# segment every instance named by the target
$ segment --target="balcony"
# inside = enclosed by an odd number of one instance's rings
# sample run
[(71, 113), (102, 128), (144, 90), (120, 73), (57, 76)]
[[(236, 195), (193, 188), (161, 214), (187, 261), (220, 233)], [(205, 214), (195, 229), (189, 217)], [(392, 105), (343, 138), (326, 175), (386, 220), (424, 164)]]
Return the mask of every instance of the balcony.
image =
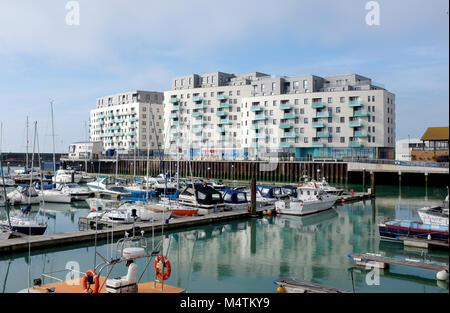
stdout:
[(101, 114), (96, 117), (99, 119), (104, 119), (105, 117), (105, 115)]
[(326, 125), (322, 122), (314, 122), (316, 123), (312, 123), (312, 128), (324, 128)]
[(269, 136), (265, 134), (261, 134), (259, 133), (255, 135), (254, 138), (259, 139), (267, 139), (268, 137)]
[(255, 121), (266, 120), (268, 119), (268, 117), (264, 115), (256, 115), (254, 119)]
[(132, 132), (128, 132), (127, 135), (128, 136), (135, 136), (136, 134), (136, 132), (134, 131), (130, 131)]
[(227, 119), (222, 119), (217, 123), (220, 125), (231, 125), (232, 123), (233, 122)]
[(134, 150), (137, 148), (134, 146), (130, 146), (129, 145), (128, 150)]
[(223, 117), (223, 116), (227, 116), (228, 114), (228, 112), (222, 111), (217, 111), (216, 114), (216, 116)]
[(120, 130), (120, 127), (118, 126), (110, 126), (105, 129), (107, 130)]
[(313, 102), (312, 104), (312, 108), (315, 109), (320, 109), (325, 108), (325, 104), (322, 102)]
[(325, 144), (321, 142), (313, 142), (312, 145), (313, 148), (321, 148), (325, 147)]
[(355, 101), (351, 101), (348, 103), (349, 107), (360, 107), (364, 105), (360, 102), (362, 101), (357, 100)]
[(258, 143), (252, 143), (250, 146), (250, 148), (257, 149), (261, 147)]
[(203, 113), (201, 112), (193, 112), (191, 116), (195, 118), (196, 117), (202, 117), (203, 115)]
[(180, 110), (180, 106), (178, 105), (173, 105), (172, 109), (170, 110), (173, 111), (179, 111)]
[(173, 113), (169, 115), (169, 119), (170, 118), (174, 119), (179, 117), (177, 113)]
[(281, 138), (286, 139), (297, 138), (298, 136), (297, 134), (293, 133), (286, 132)]
[(121, 132), (119, 133), (115, 133), (114, 136), (119, 137), (123, 137), (124, 135), (125, 134)]
[(278, 107), (282, 110), (289, 110), (293, 108), (293, 106), (289, 103), (283, 103), (285, 104), (280, 104), (280, 107)]
[(327, 138), (332, 136), (331, 133), (327, 132), (318, 132), (316, 135), (317, 138)]
[(250, 126), (250, 129), (254, 130), (258, 130), (262, 128), (263, 127), (257, 124), (254, 124)]
[(250, 107), (250, 111), (254, 112), (258, 112), (263, 111), (263, 108), (261, 106), (257, 105), (256, 106), (252, 106)]
[(179, 130), (177, 129), (173, 129), (169, 132), (172, 134), (176, 134), (179, 133)]
[(109, 139), (104, 142), (106, 143), (110, 143), (114, 142), (110, 139)]
[(327, 112), (317, 112), (316, 114), (316, 118), (327, 118), (331, 117), (331, 116), (330, 112), (326, 111)]
[(284, 142), (283, 142), (281, 143), (280, 144), (280, 148), (290, 148), (294, 146), (290, 143)]
[(363, 147), (363, 144), (361, 142), (355, 141), (351, 141), (349, 144), (349, 146), (350, 148)]
[(367, 117), (371, 115), (368, 112), (364, 111), (354, 111), (353, 117)]
[(202, 132), (202, 128), (193, 128), (192, 131), (194, 133), (201, 133)]
[(106, 123), (104, 121), (100, 121), (99, 124), (100, 125), (104, 125)]
[(196, 96), (194, 97), (192, 97), (192, 101), (195, 102), (199, 102), (203, 100), (202, 97)]
[(359, 121), (353, 121), (349, 122), (349, 127), (361, 127), (364, 125)]
[(129, 119), (129, 122), (134, 122), (138, 121), (138, 119), (134, 117), (133, 117)]
[(285, 123), (280, 123), (279, 128), (284, 129), (289, 129), (293, 127), (291, 124)]
[(231, 137), (223, 136), (222, 135), (219, 139), (219, 141), (230, 141), (233, 139)]
[(169, 101), (169, 103), (178, 103), (179, 101), (179, 99), (177, 98), (170, 98)]
[(230, 103), (220, 103), (220, 108), (231, 108), (232, 106), (232, 104)]
[(179, 122), (177, 121), (173, 121), (172, 124), (172, 126), (179, 126)]
[(217, 95), (216, 98), (218, 100), (226, 100), (228, 97), (227, 96), (222, 94), (223, 95)]
[(354, 137), (360, 138), (363, 137), (369, 137), (369, 134), (366, 132), (361, 132), (358, 131), (354, 132), (353, 138)]
[(294, 114), (284, 114), (283, 118), (281, 119), (294, 119), (298, 118), (298, 116)]
[(193, 125), (203, 125), (207, 124), (207, 122), (202, 120), (194, 120)]
[(206, 141), (208, 138), (200, 136), (195, 136), (193, 141), (196, 142)]
[(111, 113), (110, 113), (105, 116), (109, 118), (111, 118), (115, 116)]
[(121, 123), (125, 121), (122, 119), (117, 119), (113, 122), (117, 123)]
[(196, 104), (194, 108), (195, 110), (204, 109), (205, 107), (205, 105), (203, 104)]
[(221, 133), (226, 131), (224, 127), (220, 127), (216, 128), (216, 131)]

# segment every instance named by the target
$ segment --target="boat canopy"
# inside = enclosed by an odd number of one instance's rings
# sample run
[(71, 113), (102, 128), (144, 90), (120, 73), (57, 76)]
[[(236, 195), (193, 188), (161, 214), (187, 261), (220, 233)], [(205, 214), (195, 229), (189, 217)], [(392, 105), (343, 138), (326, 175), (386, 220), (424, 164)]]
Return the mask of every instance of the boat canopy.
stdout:
[(221, 190), (224, 192), (223, 197), (224, 202), (227, 203), (239, 204), (244, 203), (248, 203), (247, 196), (246, 192), (244, 192), (239, 190), (227, 189), (223, 189), (225, 190)]
[(199, 204), (207, 205), (218, 204), (222, 204), (223, 202), (222, 194), (220, 192), (209, 186), (204, 186), (194, 185), (195, 191), (194, 190), (192, 186), (193, 185), (188, 185), (181, 193), (180, 195), (187, 196), (195, 196)]

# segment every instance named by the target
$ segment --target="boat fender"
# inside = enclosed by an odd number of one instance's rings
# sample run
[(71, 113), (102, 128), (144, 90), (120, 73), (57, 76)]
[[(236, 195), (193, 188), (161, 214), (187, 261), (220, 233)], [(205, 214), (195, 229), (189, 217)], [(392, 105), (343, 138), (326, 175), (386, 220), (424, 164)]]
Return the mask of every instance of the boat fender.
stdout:
[(166, 280), (170, 277), (171, 273), (171, 265), (169, 261), (166, 256), (159, 254), (155, 259), (154, 265), (155, 273), (155, 274), (161, 281)]
[[(82, 282), (84, 291), (84, 293), (98, 293), (100, 284), (99, 282), (99, 278), (97, 274), (94, 270), (90, 269), (91, 270), (88, 270), (83, 278)], [(93, 282), (94, 284), (94, 289), (91, 289), (90, 286)]]

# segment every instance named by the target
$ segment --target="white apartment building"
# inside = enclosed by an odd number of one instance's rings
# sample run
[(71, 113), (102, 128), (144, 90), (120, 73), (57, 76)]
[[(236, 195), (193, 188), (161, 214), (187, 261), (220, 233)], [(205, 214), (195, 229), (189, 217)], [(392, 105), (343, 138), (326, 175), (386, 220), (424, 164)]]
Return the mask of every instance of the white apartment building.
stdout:
[(90, 141), (101, 141), (103, 144), (103, 152), (112, 151), (117, 151), (121, 154), (124, 154), (136, 151), (137, 155), (149, 149), (154, 153), (158, 153), (158, 143), (161, 150), (164, 141), (163, 126), (163, 92), (135, 91), (125, 92), (98, 98), (96, 104), (96, 109), (90, 110)]
[(356, 74), (328, 77), (321, 77), (312, 75), (293, 77), (274, 77), (261, 73), (231, 74), (216, 72), (202, 75), (195, 74), (174, 78), (172, 84), (172, 90), (164, 92), (164, 120), (166, 132), (165, 148), (167, 153), (182, 150), (187, 157), (217, 156), (226, 158), (259, 156), (266, 152), (274, 152), (301, 158), (326, 157), (334, 158), (353, 157), (378, 158), (394, 158), (395, 140), (395, 95), (374, 83), (369, 78)]

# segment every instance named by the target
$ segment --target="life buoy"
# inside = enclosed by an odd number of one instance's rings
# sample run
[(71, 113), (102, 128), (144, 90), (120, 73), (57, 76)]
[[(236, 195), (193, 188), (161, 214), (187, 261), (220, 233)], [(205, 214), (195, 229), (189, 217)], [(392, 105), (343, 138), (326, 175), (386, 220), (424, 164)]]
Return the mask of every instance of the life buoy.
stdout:
[(156, 276), (161, 280), (166, 280), (170, 277), (171, 273), (171, 265), (166, 256), (160, 254), (155, 258), (154, 267)]
[(300, 181), (298, 184), (298, 187), (302, 187), (303, 185), (302, 181), (301, 183)]
[[(100, 284), (99, 282), (99, 278), (97, 274), (94, 270), (90, 269), (91, 270), (88, 270), (83, 278), (83, 283), (84, 293), (98, 293)], [(89, 277), (93, 277), (94, 281), (94, 289), (91, 289), (89, 285), (88, 287), (88, 281)]]

